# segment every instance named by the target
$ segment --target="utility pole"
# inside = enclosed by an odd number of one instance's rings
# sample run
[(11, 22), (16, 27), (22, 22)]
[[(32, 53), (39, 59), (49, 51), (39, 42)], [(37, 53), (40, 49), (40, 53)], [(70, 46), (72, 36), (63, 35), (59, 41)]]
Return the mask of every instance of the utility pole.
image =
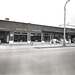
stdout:
[(69, 0), (65, 3), (64, 10), (64, 37), (63, 42), (63, 46), (65, 46), (65, 41), (66, 35), (65, 37), (65, 32), (66, 28), (65, 30), (66, 20), (66, 7), (67, 3), (71, 0)]

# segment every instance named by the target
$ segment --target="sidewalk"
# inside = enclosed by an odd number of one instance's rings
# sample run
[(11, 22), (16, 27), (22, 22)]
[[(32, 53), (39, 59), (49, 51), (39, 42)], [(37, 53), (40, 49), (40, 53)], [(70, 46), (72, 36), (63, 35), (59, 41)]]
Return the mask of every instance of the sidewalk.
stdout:
[(9, 50), (16, 50), (21, 49), (19, 50), (25, 49), (26, 50), (31, 48), (31, 46), (30, 45), (20, 44), (1, 44), (0, 47), (0, 51), (2, 49), (3, 51), (3, 49), (7, 50), (11, 49)]
[[(20, 44), (1, 44), (0, 46), (0, 50), (3, 49), (12, 49), (10, 50), (19, 49), (21, 50), (22, 49), (28, 50), (27, 49), (31, 50), (29, 49), (38, 48), (36, 49), (41, 48), (57, 48), (64, 47), (63, 44), (42, 44), (34, 45), (36, 44), (31, 45), (27, 45), (23, 44), (24, 45)], [(65, 48), (66, 47), (75, 47), (75, 44), (73, 43), (69, 44), (66, 44)]]
[(45, 44), (37, 45), (33, 45), (33, 47), (38, 48), (52, 48), (65, 47), (75, 47), (75, 44), (73, 43), (69, 44), (65, 44), (65, 46), (62, 45), (64, 44)]

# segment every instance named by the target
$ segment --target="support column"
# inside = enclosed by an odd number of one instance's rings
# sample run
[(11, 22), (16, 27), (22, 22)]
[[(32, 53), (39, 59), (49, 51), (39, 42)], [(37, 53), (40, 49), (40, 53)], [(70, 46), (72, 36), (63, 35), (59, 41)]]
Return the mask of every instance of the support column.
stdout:
[(52, 34), (50, 34), (50, 45), (52, 42)]
[(9, 43), (9, 35), (7, 35), (6, 40), (7, 43)]
[(41, 42), (44, 43), (44, 35), (45, 34), (41, 33)]
[(52, 43), (55, 43), (53, 41), (54, 37), (54, 33), (52, 33), (52, 38), (51, 36), (52, 40)]
[(10, 37), (9, 44), (12, 44), (14, 41), (14, 32), (12, 30), (10, 33)]
[(27, 34), (27, 41), (29, 45), (31, 41), (31, 33), (29, 31)]
[(70, 45), (71, 42), (71, 35), (68, 35), (68, 39)]

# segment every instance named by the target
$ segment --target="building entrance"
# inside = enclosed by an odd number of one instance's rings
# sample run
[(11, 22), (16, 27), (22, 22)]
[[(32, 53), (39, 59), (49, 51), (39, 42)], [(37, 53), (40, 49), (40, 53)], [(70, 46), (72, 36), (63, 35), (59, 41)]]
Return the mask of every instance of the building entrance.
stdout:
[(9, 32), (7, 31), (0, 31), (0, 39), (1, 43), (8, 43), (9, 41)]
[(51, 38), (50, 40), (50, 33), (45, 33), (44, 36), (44, 41), (46, 42), (50, 42)]
[(71, 42), (74, 43), (75, 43), (75, 35), (72, 35), (71, 38)]

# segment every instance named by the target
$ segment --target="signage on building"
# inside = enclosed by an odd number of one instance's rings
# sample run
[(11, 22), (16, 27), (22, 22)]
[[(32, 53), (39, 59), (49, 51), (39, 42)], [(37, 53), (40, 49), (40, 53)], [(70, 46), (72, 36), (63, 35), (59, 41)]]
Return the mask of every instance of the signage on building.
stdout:
[(67, 32), (75, 32), (75, 29), (67, 29)]
[(1, 30), (5, 30), (7, 28), (0, 28)]
[(22, 30), (26, 31), (26, 29), (22, 28), (16, 28), (16, 30), (21, 30), (22, 32)]
[(33, 30), (31, 31), (36, 31), (37, 33), (37, 31), (41, 32), (41, 30)]

